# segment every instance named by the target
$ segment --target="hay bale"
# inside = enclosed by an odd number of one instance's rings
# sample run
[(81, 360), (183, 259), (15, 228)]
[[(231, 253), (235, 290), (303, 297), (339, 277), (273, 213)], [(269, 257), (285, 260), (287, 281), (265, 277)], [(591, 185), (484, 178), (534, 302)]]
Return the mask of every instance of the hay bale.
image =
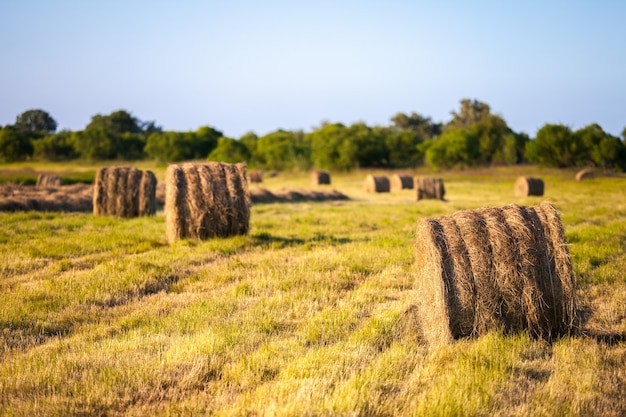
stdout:
[(390, 184), (389, 179), (385, 176), (380, 176), (368, 175), (365, 180), (364, 187), (366, 192), (374, 192), (378, 193), (385, 192), (390, 192)]
[(403, 175), (395, 174), (390, 177), (390, 191), (400, 191), (404, 189), (414, 189), (414, 181), (412, 176), (408, 175)]
[(51, 174), (39, 174), (37, 178), (36, 186), (37, 188), (58, 187), (64, 184), (61, 177), (57, 175)]
[(263, 181), (263, 177), (264, 175), (262, 171), (256, 170), (248, 172), (248, 178), (251, 183), (262, 183)]
[(325, 171), (312, 171), (310, 174), (310, 181), (311, 185), (315, 186), (316, 185), (330, 185), (331, 183), (330, 173), (329, 173)]
[(589, 169), (584, 169), (579, 171), (576, 175), (576, 181), (581, 181), (595, 178), (595, 174), (593, 170)]
[(544, 193), (544, 183), (542, 179), (530, 177), (522, 176), (518, 177), (514, 185), (514, 195), (518, 197), (535, 196), (542, 196)]
[(444, 200), (445, 194), (445, 189), (443, 179), (439, 178), (423, 177), (415, 177), (415, 187), (417, 191), (417, 200), (427, 199), (431, 199)]
[(156, 211), (156, 178), (153, 172), (148, 170), (144, 171), (130, 167), (103, 167), (96, 173), (93, 195), (93, 215), (109, 215), (127, 218), (148, 215), (154, 215)]
[(231, 164), (216, 162), (209, 162), (202, 164), (187, 163), (180, 165), (170, 165), (166, 172), (166, 186), (165, 209), (167, 239), (171, 244), (177, 240), (190, 238), (203, 240), (214, 237), (224, 237), (247, 234), (249, 230), (250, 210), (250, 200), (245, 163)]
[(415, 242), (417, 275), (415, 286), (419, 294), (418, 307), (425, 338), (434, 346), (450, 343), (455, 339), (480, 335), (492, 329), (499, 329), (505, 332), (525, 331), (532, 336), (551, 340), (572, 330), (576, 308), (576, 283), (560, 217), (555, 208), (547, 201), (535, 207), (510, 205), (499, 208), (484, 208), (472, 211), (462, 211), (436, 219), (424, 219), (418, 223)]

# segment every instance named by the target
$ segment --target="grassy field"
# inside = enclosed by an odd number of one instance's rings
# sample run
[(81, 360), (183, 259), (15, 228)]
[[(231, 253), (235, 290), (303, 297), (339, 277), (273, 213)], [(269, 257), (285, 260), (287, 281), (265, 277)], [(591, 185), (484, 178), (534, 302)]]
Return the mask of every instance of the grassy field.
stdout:
[[(374, 195), (362, 192), (364, 172), (333, 176), (332, 187), (350, 196), (351, 201), (253, 205), (250, 235), (202, 242), (186, 240), (167, 246), (163, 212), (152, 218), (122, 219), (94, 216), (88, 213), (0, 213), (0, 416), (154, 415), (425, 416), (622, 416), (626, 414), (626, 177), (614, 177), (575, 182), (574, 172), (523, 167), (439, 173), (445, 179), (447, 201), (415, 201), (414, 191)], [(496, 332), (431, 351), (424, 343), (415, 308), (416, 300), (413, 244), (417, 219), (449, 214), (457, 210), (514, 203), (533, 206), (544, 199), (552, 202), (561, 213), (577, 277), (581, 327), (576, 333), (549, 344), (522, 334), (506, 336)], [(544, 197), (515, 198), (512, 191), (515, 178), (522, 173), (542, 177), (547, 185)], [(264, 188), (308, 187), (307, 174), (284, 174), (264, 180)], [(25, 170), (25, 166), (8, 166), (3, 172)]]

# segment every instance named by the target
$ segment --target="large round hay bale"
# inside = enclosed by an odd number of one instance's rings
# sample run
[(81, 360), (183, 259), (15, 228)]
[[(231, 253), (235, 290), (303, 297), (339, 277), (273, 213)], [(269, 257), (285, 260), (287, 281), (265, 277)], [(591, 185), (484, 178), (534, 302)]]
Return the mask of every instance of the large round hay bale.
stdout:
[(544, 183), (542, 179), (524, 176), (520, 176), (522, 177), (518, 177), (514, 185), (514, 195), (518, 197), (535, 196), (543, 196), (544, 192)]
[(408, 175), (403, 175), (395, 174), (390, 177), (390, 191), (400, 191), (406, 189), (414, 189), (414, 181), (412, 176)]
[(148, 170), (144, 171), (131, 167), (103, 167), (96, 173), (93, 195), (93, 215), (109, 215), (121, 217), (134, 217), (148, 215), (154, 215), (156, 211), (156, 178), (153, 172)]
[(312, 171), (310, 174), (310, 181), (311, 185), (329, 185), (331, 184), (331, 180), (330, 173), (329, 173), (325, 171)]
[(443, 179), (439, 178), (425, 177), (415, 177), (415, 185), (417, 196), (417, 200), (427, 199), (431, 199), (444, 200), (445, 194), (445, 190), (444, 183)]
[(510, 205), (499, 208), (483, 208), (471, 211), (462, 211), (436, 219), (423, 219), (418, 223), (415, 241), (416, 259), (416, 289), (418, 293), (418, 309), (425, 337), (434, 346), (449, 343), (456, 339), (480, 335), (490, 330), (498, 329), (505, 332), (525, 331), (532, 336), (551, 340), (572, 330), (575, 314), (575, 279), (560, 217), (556, 209), (548, 201), (534, 207)]
[(43, 173), (38, 175), (36, 185), (37, 188), (58, 187), (64, 184), (61, 177), (57, 175), (51, 174), (45, 174)]
[(262, 183), (264, 174), (262, 171), (258, 170), (248, 171), (248, 176), (249, 182), (254, 183)]
[(189, 238), (202, 240), (214, 237), (224, 237), (236, 235), (247, 234), (249, 230), (250, 208), (250, 199), (248, 189), (248, 182), (245, 163), (231, 164), (217, 162), (210, 162), (202, 164), (188, 163), (180, 165), (170, 165), (166, 172), (166, 186), (165, 209), (167, 239), (171, 243), (181, 239)]
[(390, 184), (389, 179), (385, 176), (380, 176), (368, 175), (365, 179), (364, 184), (364, 188), (366, 192), (374, 192), (378, 193), (385, 192), (390, 192)]
[(594, 179), (595, 175), (594, 171), (590, 169), (583, 169), (578, 172), (577, 171), (576, 178), (575, 176), (576, 181), (581, 181), (589, 179)]

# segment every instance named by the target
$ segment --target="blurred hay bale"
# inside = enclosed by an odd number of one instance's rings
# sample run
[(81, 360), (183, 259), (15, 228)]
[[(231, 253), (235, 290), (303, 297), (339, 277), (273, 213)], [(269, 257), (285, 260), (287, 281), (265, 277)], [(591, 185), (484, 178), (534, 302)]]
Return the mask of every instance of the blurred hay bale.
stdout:
[(390, 184), (389, 179), (385, 176), (381, 176), (367, 175), (364, 182), (364, 188), (366, 192), (374, 192), (378, 193), (385, 192), (390, 192)]
[(443, 179), (439, 178), (425, 177), (415, 177), (415, 187), (417, 191), (417, 200), (427, 199), (431, 199), (444, 200), (445, 194), (445, 190), (444, 183)]
[(310, 181), (311, 185), (329, 185), (331, 184), (331, 180), (330, 173), (329, 173), (325, 171), (314, 171), (310, 172)]
[(492, 329), (499, 329), (505, 332), (525, 331), (532, 336), (551, 340), (572, 330), (575, 314), (575, 278), (559, 214), (549, 202), (533, 207), (510, 205), (499, 208), (484, 208), (472, 211), (462, 211), (436, 219), (423, 219), (418, 223), (415, 242), (417, 274), (418, 308), (425, 337), (432, 346), (447, 344), (458, 338), (480, 335)]
[(544, 183), (542, 179), (530, 177), (522, 176), (518, 177), (514, 185), (514, 195), (518, 197), (535, 196), (543, 196), (544, 192)]
[(404, 189), (414, 189), (414, 181), (412, 176), (408, 175), (403, 175), (395, 174), (390, 177), (390, 191), (400, 191)]
[(51, 174), (47, 174), (43, 173), (38, 175), (36, 185), (37, 188), (58, 187), (64, 184), (61, 177), (57, 175)]
[(166, 186), (165, 209), (167, 239), (171, 243), (181, 239), (191, 238), (203, 240), (214, 237), (224, 237), (247, 234), (249, 230), (250, 204), (246, 167), (244, 163), (232, 164), (217, 162), (209, 162), (202, 164), (187, 163), (180, 165), (170, 165), (166, 172)]
[(591, 169), (583, 169), (578, 172), (577, 171), (576, 178), (575, 176), (576, 181), (581, 181), (595, 178), (595, 174), (593, 170)]
[(263, 172), (258, 170), (256, 170), (248, 172), (248, 178), (251, 183), (262, 183), (263, 181), (263, 176), (264, 176)]
[(128, 218), (155, 214), (156, 210), (156, 178), (153, 172), (148, 170), (142, 171), (135, 167), (103, 167), (96, 173), (93, 195), (93, 215), (109, 215)]

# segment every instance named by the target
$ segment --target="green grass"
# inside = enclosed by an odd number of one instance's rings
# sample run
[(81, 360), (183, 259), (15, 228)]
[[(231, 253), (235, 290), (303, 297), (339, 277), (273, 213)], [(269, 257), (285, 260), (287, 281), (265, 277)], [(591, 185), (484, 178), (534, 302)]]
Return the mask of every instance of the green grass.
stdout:
[[(198, 242), (186, 240), (167, 246), (163, 213), (150, 218), (124, 219), (60, 213), (0, 213), (0, 415), (276, 415), (459, 416), (516, 415), (531, 416), (625, 415), (626, 375), (626, 196), (623, 178), (603, 178), (577, 183), (572, 172), (523, 167), (438, 173), (445, 181), (448, 202), (416, 201), (413, 191), (375, 196), (362, 191), (364, 172), (333, 175), (333, 186), (353, 199), (343, 202), (253, 205), (250, 235)], [(562, 216), (579, 284), (578, 292), (585, 332), (565, 337), (550, 345), (522, 334), (506, 336), (496, 332), (436, 350), (426, 348), (414, 311), (418, 295), (414, 289), (414, 230), (417, 219), (490, 205), (537, 204), (542, 198), (515, 198), (512, 192), (515, 176), (528, 173), (546, 180), (546, 199), (554, 203)], [(283, 174), (263, 181), (266, 188), (308, 187), (306, 173)], [(87, 166), (58, 166), (57, 170), (94, 170)]]

